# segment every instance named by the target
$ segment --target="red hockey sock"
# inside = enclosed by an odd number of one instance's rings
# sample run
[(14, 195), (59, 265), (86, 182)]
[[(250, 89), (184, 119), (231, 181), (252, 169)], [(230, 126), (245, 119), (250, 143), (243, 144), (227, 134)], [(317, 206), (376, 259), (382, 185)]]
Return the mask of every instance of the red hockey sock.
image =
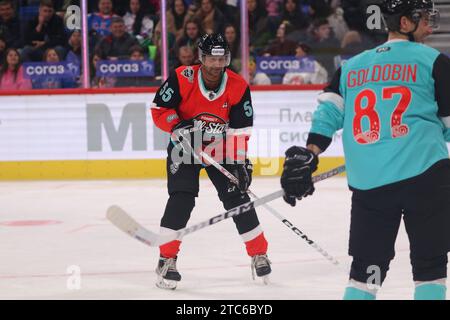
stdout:
[(246, 248), (248, 255), (252, 257), (252, 256), (265, 254), (267, 253), (268, 243), (264, 236), (264, 232), (261, 232), (258, 236), (249, 241), (245, 242)]
[(160, 255), (166, 258), (175, 258), (177, 255), (179, 251), (179, 248), (181, 244), (181, 241), (177, 240), (175, 240), (160, 246)]

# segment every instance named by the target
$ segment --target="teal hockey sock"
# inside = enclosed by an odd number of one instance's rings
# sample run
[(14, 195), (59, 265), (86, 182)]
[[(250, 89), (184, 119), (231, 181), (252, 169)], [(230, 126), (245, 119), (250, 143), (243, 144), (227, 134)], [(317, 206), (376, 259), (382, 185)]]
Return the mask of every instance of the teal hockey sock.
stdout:
[(354, 287), (347, 287), (344, 295), (343, 300), (375, 300), (376, 296), (371, 293), (368, 292)]
[(414, 299), (417, 300), (445, 300), (446, 298), (446, 286), (442, 284), (434, 283), (423, 283), (425, 284), (420, 284), (416, 286), (414, 295)]

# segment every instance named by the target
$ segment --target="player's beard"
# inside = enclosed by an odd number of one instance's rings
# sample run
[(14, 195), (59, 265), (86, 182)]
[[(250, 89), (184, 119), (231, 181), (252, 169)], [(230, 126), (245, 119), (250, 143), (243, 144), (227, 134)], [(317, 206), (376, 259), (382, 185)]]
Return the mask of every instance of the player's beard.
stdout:
[(224, 72), (224, 68), (209, 67), (203, 66), (202, 67), (202, 71), (203, 77), (206, 83), (211, 85), (214, 84), (218, 85), (220, 81), (222, 78)]

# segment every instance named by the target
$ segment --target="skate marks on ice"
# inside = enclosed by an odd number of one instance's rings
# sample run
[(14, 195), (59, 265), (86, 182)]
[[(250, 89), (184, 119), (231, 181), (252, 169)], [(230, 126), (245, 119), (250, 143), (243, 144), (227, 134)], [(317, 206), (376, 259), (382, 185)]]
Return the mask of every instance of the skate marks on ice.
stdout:
[[(167, 196), (164, 180), (121, 180), (114, 181), (24, 182), (0, 183), (0, 223), (10, 221), (62, 221), (58, 224), (33, 226), (0, 226), (0, 237), (9, 241), (0, 241), (0, 299), (254, 299), (340, 299), (347, 280), (344, 275), (276, 219), (262, 209), (256, 210), (269, 243), (269, 255), (273, 269), (268, 286), (264, 285), (260, 279), (253, 281), (251, 277), (250, 260), (232, 221), (224, 221), (185, 238), (177, 267), (183, 278), (175, 291), (161, 290), (155, 286), (156, 275), (154, 271), (159, 255), (157, 248), (150, 248), (122, 235), (104, 217), (104, 213), (111, 203), (116, 203), (130, 211), (137, 220), (148, 229), (158, 231)], [(345, 178), (332, 178), (317, 185), (315, 196), (304, 199), (293, 209), (281, 200), (272, 201), (271, 205), (343, 262), (348, 263), (347, 251), (350, 199)], [(379, 299), (411, 299), (412, 287), (408, 251), (397, 251), (396, 259), (393, 263), (384, 288), (380, 292)], [(202, 179), (199, 196), (190, 223), (196, 223), (223, 211), (215, 191), (207, 179)], [(273, 191), (273, 185), (279, 185), (279, 178), (256, 178), (251, 186), (256, 194), (267, 194)], [(66, 270), (73, 265), (81, 267), (81, 288), (77, 290), (67, 289), (70, 275)], [(397, 249), (409, 248), (404, 230), (400, 230)]]

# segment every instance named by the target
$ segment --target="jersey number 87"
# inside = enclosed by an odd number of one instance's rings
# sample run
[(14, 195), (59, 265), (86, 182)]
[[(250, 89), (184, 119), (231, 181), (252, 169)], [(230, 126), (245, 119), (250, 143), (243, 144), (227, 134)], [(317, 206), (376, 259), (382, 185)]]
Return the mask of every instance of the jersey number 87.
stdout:
[[(360, 144), (371, 144), (377, 142), (380, 138), (380, 120), (379, 115), (375, 109), (377, 101), (377, 95), (372, 89), (364, 89), (356, 97), (354, 106), (355, 116), (353, 120), (353, 135), (356, 142)], [(402, 123), (402, 116), (409, 106), (411, 101), (411, 91), (409, 88), (402, 86), (398, 86), (394, 87), (387, 87), (382, 89), (382, 100), (389, 100), (393, 99), (394, 95), (401, 95), (400, 99), (391, 116), (390, 124), (391, 128), (391, 135), (393, 139), (407, 135), (409, 131), (409, 127), (405, 124)], [(363, 132), (362, 123), (363, 117), (367, 117), (370, 124), (370, 129)], [(363, 109), (362, 102), (365, 98), (366, 102), (366, 107)]]

